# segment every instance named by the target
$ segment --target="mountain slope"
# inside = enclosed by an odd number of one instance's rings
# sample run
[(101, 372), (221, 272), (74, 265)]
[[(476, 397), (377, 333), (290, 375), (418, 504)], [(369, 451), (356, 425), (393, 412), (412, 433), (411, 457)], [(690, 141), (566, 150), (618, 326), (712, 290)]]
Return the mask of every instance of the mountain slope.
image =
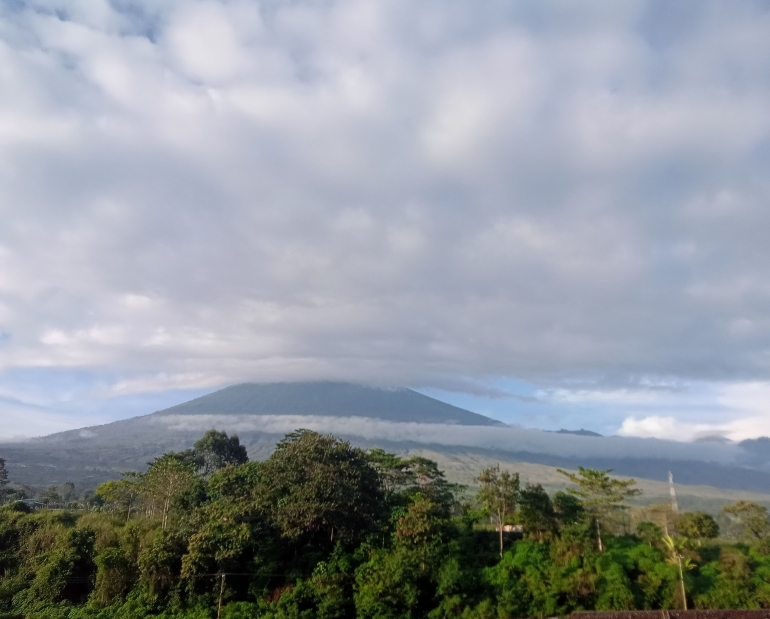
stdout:
[(381, 388), (338, 382), (307, 382), (303, 383), (279, 383), (261, 384), (249, 383), (232, 386), (157, 413), (167, 415), (285, 415), (377, 418), (397, 422), (437, 423), (481, 426), (504, 425), (499, 421), (456, 407), (405, 388)]

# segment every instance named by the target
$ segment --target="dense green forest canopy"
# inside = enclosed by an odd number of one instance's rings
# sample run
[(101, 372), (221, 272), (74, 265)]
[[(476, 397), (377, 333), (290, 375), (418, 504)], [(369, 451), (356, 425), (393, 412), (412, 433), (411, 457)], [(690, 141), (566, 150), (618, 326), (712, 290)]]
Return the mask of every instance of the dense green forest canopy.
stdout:
[(268, 460), (250, 463), (237, 437), (211, 430), (189, 451), (165, 454), (150, 463), (147, 471), (102, 484), (93, 496), (76, 498), (74, 488), (52, 489), (41, 503), (20, 501), (0, 460), (0, 617), (76, 619), (180, 618), (353, 619), (544, 617), (584, 610), (684, 608), (770, 608), (770, 521), (765, 507), (743, 501), (726, 507), (719, 523), (705, 513), (675, 513), (665, 504), (631, 515), (625, 500), (636, 493), (633, 480), (617, 480), (609, 472), (586, 469), (563, 473), (573, 486), (551, 497), (540, 485), (521, 484), (518, 475), (495, 467), (479, 472), (479, 493), (448, 483), (436, 463), (421, 457), (402, 458), (379, 449), (364, 451), (334, 437), (301, 430), (285, 436)]

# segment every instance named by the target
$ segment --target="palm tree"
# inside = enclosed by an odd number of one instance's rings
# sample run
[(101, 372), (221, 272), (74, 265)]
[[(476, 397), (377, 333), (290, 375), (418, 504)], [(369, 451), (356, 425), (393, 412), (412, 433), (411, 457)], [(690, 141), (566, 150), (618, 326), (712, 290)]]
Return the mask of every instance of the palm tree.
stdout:
[(683, 576), (684, 570), (692, 570), (695, 566), (693, 561), (684, 554), (689, 539), (682, 537), (674, 538), (667, 534), (662, 538), (668, 553), (667, 562), (678, 566), (680, 584), (684, 610), (688, 610), (685, 585)]

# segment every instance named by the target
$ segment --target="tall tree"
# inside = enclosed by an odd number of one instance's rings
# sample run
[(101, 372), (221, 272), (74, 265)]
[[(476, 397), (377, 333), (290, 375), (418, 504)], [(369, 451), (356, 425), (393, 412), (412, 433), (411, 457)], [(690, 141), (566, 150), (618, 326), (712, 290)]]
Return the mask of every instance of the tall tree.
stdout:
[(226, 432), (212, 429), (205, 433), (203, 437), (196, 442), (193, 449), (194, 456), (204, 476), (206, 476), (227, 465), (232, 465), (236, 466), (248, 462), (248, 457), (246, 449), (240, 442), (237, 435), (228, 436)]
[(160, 510), (162, 529), (166, 529), (173, 500), (190, 488), (194, 480), (194, 473), (190, 466), (182, 462), (175, 453), (171, 452), (154, 460), (143, 477), (143, 490)]
[(666, 548), (668, 562), (678, 567), (680, 589), (682, 597), (683, 610), (688, 610), (686, 589), (684, 579), (684, 571), (692, 569), (695, 567), (691, 559), (685, 555), (685, 551), (687, 547), (688, 538), (680, 537), (676, 538), (666, 534), (661, 538)]
[(515, 511), (520, 491), (520, 483), (519, 474), (501, 470), (499, 464), (483, 470), (478, 479), (482, 487), (477, 496), (478, 500), (490, 513), (497, 526), (499, 534), (499, 552), (502, 559), (503, 553), (503, 532), (506, 519)]
[(595, 522), (599, 552), (603, 552), (602, 525), (610, 516), (626, 508), (624, 503), (627, 498), (641, 494), (641, 490), (634, 488), (635, 480), (619, 480), (608, 476), (612, 469), (600, 470), (589, 468), (578, 467), (578, 473), (574, 474), (560, 469), (558, 471), (579, 487), (566, 490), (581, 500), (587, 512), (591, 515)]

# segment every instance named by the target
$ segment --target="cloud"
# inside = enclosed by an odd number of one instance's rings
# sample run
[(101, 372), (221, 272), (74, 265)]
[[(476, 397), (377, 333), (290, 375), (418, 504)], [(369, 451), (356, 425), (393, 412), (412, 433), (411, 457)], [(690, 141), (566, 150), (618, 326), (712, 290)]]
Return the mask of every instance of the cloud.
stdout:
[(649, 438), (670, 438), (675, 437), (686, 440), (691, 440), (707, 433), (711, 430), (716, 430), (715, 427), (704, 424), (690, 424), (678, 422), (673, 416), (664, 417), (658, 416), (650, 416), (640, 419), (629, 417), (624, 421), (619, 432), (620, 436), (629, 436)]
[[(767, 402), (770, 395), (770, 383), (757, 381), (735, 383), (718, 386), (712, 397), (722, 408), (719, 414), (696, 407), (694, 414), (679, 414), (678, 419), (673, 415), (651, 415), (638, 418), (630, 416), (624, 420), (619, 434), (623, 436), (651, 437), (667, 439), (692, 440), (709, 436), (721, 436), (737, 441), (764, 435), (770, 435), (770, 418), (768, 414)], [(668, 402), (668, 410), (677, 410)]]
[(741, 464), (747, 455), (738, 447), (731, 444), (678, 443), (668, 440), (654, 440), (647, 438), (589, 437), (552, 433), (529, 429), (508, 427), (465, 426), (419, 423), (400, 423), (368, 418), (285, 415), (165, 415), (146, 419), (147, 423), (156, 424), (172, 430), (203, 432), (213, 427), (239, 433), (256, 432), (280, 435), (302, 428), (335, 435), (381, 441), (408, 441), (417, 443), (477, 447), (501, 450), (514, 453), (519, 452), (554, 455), (566, 458), (654, 459), (711, 462), (728, 465)]
[[(729, 385), (768, 381), (769, 322), (767, 167), (770, 150), (769, 14), (763, 4), (690, 3), (677, 9), (642, 1), (613, 6), (593, 1), (573, 10), (559, 3), (528, 4), (381, 0), (313, 2), (70, 2), (34, 0), (0, 8), (0, 243), (0, 332), (4, 333), (0, 372), (39, 368), (93, 373), (92, 400), (108, 392), (195, 388), (249, 380), (336, 379), (437, 388), (503, 378), (525, 380), (549, 390), (598, 392), (595, 384), (644, 379)], [(765, 432), (760, 402), (742, 431)]]

